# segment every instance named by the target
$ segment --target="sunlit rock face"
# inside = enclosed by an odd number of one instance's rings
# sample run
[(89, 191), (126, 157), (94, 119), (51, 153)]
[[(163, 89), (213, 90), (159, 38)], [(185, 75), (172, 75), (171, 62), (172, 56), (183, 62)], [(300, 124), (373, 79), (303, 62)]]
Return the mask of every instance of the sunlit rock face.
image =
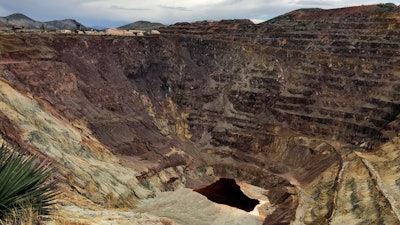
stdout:
[[(84, 36), (45, 34), (0, 34), (0, 131), (3, 142), (17, 145), (50, 161), (57, 169), (55, 176), (64, 192), (60, 197), (60, 216), (67, 221), (102, 223), (99, 215), (118, 224), (138, 224), (151, 221), (156, 224), (245, 224), (399, 224), (400, 206), (398, 202), (400, 173), (398, 168), (400, 93), (399, 7), (389, 4), (329, 10), (298, 10), (258, 25), (246, 20), (212, 22), (182, 23), (163, 28), (160, 35), (142, 37)], [(234, 179), (245, 195), (261, 204), (253, 213), (215, 203), (190, 189), (203, 189), (220, 178)], [(194, 213), (201, 208), (203, 215)], [(186, 201), (178, 196), (184, 196), (191, 201)]]

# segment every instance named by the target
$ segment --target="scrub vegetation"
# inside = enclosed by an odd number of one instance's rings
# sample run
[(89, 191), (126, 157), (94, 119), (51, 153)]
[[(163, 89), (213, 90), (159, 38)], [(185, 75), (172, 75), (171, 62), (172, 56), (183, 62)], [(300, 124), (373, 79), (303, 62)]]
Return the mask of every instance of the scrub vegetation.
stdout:
[(20, 153), (14, 149), (4, 145), (0, 147), (0, 224), (38, 224), (40, 220), (51, 214), (54, 203), (54, 199), (57, 194), (55, 181), (48, 181), (53, 171), (49, 164), (44, 163), (40, 163), (37, 156), (33, 156)]

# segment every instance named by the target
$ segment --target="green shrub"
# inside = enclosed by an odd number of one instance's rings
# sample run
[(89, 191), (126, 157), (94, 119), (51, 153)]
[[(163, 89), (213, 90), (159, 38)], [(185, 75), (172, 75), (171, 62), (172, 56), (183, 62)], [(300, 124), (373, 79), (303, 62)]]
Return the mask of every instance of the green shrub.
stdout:
[(36, 156), (28, 156), (9, 149), (3, 145), (0, 148), (0, 222), (11, 216), (9, 215), (18, 212), (22, 212), (26, 211), (28, 206), (32, 210), (34, 214), (41, 215), (48, 215), (51, 213), (54, 202), (54, 197), (58, 194), (55, 190), (55, 182), (48, 182), (48, 179), (53, 171), (48, 165), (43, 163), (39, 164)]
[(391, 3), (386, 3), (388, 4), (381, 4), (377, 5), (380, 7), (375, 10), (375, 11), (380, 12), (390, 12), (394, 10), (397, 6), (396, 5)]

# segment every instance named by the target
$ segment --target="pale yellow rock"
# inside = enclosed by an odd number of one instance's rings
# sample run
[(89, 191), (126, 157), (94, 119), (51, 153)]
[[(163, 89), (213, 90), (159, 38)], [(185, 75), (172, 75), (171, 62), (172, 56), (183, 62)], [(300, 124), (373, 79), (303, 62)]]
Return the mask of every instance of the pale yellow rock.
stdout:
[(127, 199), (144, 198), (152, 193), (141, 186), (136, 178), (137, 172), (119, 164), (119, 160), (105, 147), (92, 136), (86, 133), (81, 133), (81, 131), (71, 125), (67, 122), (44, 111), (34, 99), (25, 96), (15, 90), (5, 82), (0, 81), (0, 106), (4, 114), (8, 116), (10, 120), (17, 124), (23, 132), (23, 137), (25, 142), (36, 147), (44, 154), (60, 163), (60, 170), (66, 170), (73, 174), (71, 181), (80, 186), (84, 185), (83, 194), (88, 197), (97, 202), (106, 202), (105, 196), (112, 195), (119, 199)]
[(156, 197), (144, 200), (139, 203), (136, 212), (143, 212), (161, 217), (165, 217), (172, 220), (177, 223), (183, 225), (195, 224), (198, 225), (219, 225), (223, 224), (236, 225), (261, 225), (262, 221), (260, 218), (242, 210), (225, 205), (213, 203), (204, 196), (187, 188), (182, 188), (172, 192), (168, 192), (158, 193)]

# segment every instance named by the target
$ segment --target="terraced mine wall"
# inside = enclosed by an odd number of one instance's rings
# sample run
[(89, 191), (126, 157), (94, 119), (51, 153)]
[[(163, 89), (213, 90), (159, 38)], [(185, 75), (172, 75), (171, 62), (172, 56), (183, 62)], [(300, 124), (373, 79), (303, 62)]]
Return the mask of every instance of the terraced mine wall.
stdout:
[(400, 176), (395, 167), (397, 161), (400, 102), (400, 24), (399, 8), (391, 5), (378, 5), (332, 10), (299, 10), (257, 25), (245, 20), (238, 20), (214, 22), (180, 23), (161, 29), (161, 36), (128, 37), (40, 34), (0, 34), (1, 135), (3, 139), (53, 161), (57, 166), (65, 188), (72, 193), (105, 207), (130, 206), (164, 191), (173, 191), (183, 187), (197, 189), (204, 188), (219, 178), (233, 179), (263, 188), (270, 204), (264, 206), (264, 224), (327, 224), (339, 224), (344, 220), (352, 224), (362, 221), (384, 221), (391, 224), (399, 223), (397, 196), (399, 192), (396, 182)]

